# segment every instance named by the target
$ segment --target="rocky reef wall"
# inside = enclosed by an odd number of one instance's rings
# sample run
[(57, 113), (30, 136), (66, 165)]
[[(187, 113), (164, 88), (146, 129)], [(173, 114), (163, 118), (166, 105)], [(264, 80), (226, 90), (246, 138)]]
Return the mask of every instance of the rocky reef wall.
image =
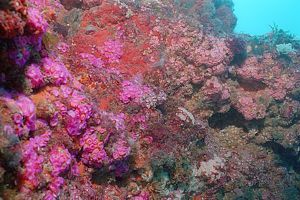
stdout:
[(0, 196), (4, 199), (80, 199), (119, 200), (182, 199), (299, 199), (299, 188), (300, 82), (300, 44), (291, 35), (275, 27), (269, 35), (258, 37), (234, 34), (233, 30), (237, 20), (233, 13), (233, 3), (229, 0), (142, 0), (138, 1), (82, 0), (7, 0), (0, 4)]

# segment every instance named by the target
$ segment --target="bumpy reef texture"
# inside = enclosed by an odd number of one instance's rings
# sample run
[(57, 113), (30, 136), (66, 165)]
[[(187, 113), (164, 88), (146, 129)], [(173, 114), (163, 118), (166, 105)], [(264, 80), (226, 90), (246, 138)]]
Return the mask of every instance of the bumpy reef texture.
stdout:
[(274, 26), (270, 34), (260, 37), (233, 34), (233, 30), (236, 23), (231, 0), (142, 0), (138, 1), (80, 0), (4, 0), (0, 4), (0, 196), (4, 199), (86, 200), (91, 199), (104, 200), (199, 199), (300, 199), (300, 178), (299, 143), (300, 129), (300, 44), (290, 35)]

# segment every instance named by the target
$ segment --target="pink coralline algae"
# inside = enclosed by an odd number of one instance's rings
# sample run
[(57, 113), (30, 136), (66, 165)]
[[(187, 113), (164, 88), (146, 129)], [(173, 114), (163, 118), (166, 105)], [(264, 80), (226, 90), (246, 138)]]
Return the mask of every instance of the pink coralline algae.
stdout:
[(42, 70), (43, 74), (44, 74), (46, 79), (47, 79), (52, 83), (56, 85), (66, 84), (67, 81), (69, 76), (69, 73), (65, 66), (62, 62), (48, 58), (44, 58), (41, 62)]
[(131, 81), (124, 81), (122, 84), (122, 90), (120, 94), (120, 99), (122, 102), (126, 104), (132, 101), (132, 102), (143, 105), (149, 108), (153, 107), (162, 102), (166, 99), (166, 95), (161, 90), (158, 94), (156, 93), (155, 93), (153, 89), (147, 86), (142, 84), (139, 80), (135, 80)]
[[(172, 42), (171, 45), (171, 50), (177, 52), (178, 52), (189, 60), (193, 62), (197, 66), (204, 65), (211, 68), (213, 73), (215, 67), (217, 66), (229, 64), (233, 56), (233, 51), (229, 48), (229, 44), (227, 44), (226, 38), (222, 38), (222, 39), (211, 36), (204, 35), (201, 31), (195, 30), (191, 30), (180, 22), (174, 26), (170, 36), (169, 36)], [(191, 46), (190, 48), (186, 48), (186, 46)], [(197, 38), (195, 40), (192, 38)]]
[(26, 181), (25, 184), (28, 187), (32, 189), (33, 189), (38, 186), (39, 183), (38, 176), (42, 171), (42, 164), (44, 160), (45, 159), (41, 156), (36, 155), (38, 154), (32, 153), (30, 159), (26, 160), (24, 166), (24, 172), (22, 175), (23, 179)]
[(23, 159), (30, 159), (32, 153), (33, 153), (37, 150), (38, 150), (43, 147), (45, 147), (50, 139), (51, 133), (52, 132), (48, 131), (47, 132), (41, 135), (39, 135), (29, 139), (29, 143), (28, 141), (24, 146), (23, 157)]
[(122, 91), (120, 95), (120, 100), (124, 103), (128, 103), (131, 101), (136, 102), (134, 103), (139, 103), (142, 101), (142, 97), (153, 91), (149, 88), (150, 87), (145, 86), (140, 83), (136, 81), (124, 81), (122, 84)]
[(123, 140), (121, 139), (117, 141), (113, 146), (112, 155), (113, 155), (113, 159), (117, 160), (121, 160), (128, 156), (130, 152), (130, 148), (129, 145)]
[(20, 108), (22, 112), (22, 114), (24, 118), (24, 125), (28, 127), (30, 130), (34, 130), (35, 128), (35, 121), (36, 117), (35, 112), (35, 106), (32, 101), (28, 97), (24, 96), (19, 96), (17, 99), (16, 103)]
[(295, 86), (295, 82), (292, 77), (290, 77), (287, 75), (279, 77), (274, 80), (270, 82), (270, 89), (268, 89), (268, 93), (275, 99), (277, 100), (281, 100), (284, 99), (287, 94), (288, 91), (292, 90)]
[(245, 82), (249, 84), (254, 84), (253, 87), (260, 85), (261, 89), (265, 89), (266, 93), (267, 93), (275, 99), (280, 100), (284, 99), (288, 91), (292, 90), (295, 86), (295, 82), (292, 74), (282, 74), (284, 70), (282, 66), (271, 57), (273, 56), (267, 53), (262, 56), (262, 61), (255, 57), (248, 57), (240, 69), (239, 67), (236, 71), (239, 78), (241, 82)]
[(86, 127), (86, 121), (90, 118), (91, 114), (91, 106), (87, 104), (76, 104), (74, 105), (70, 104), (76, 109), (74, 110), (69, 110), (67, 113), (66, 117), (66, 121), (67, 125), (66, 126), (67, 130), (70, 135), (76, 135), (80, 134), (80, 130)]
[(99, 49), (102, 55), (106, 58), (108, 63), (119, 63), (119, 61), (123, 53), (122, 50), (122, 45), (120, 41), (116, 40), (109, 40), (104, 43), (104, 46)]
[(125, 125), (125, 121), (126, 117), (124, 113), (114, 114), (115, 113), (102, 112), (101, 114), (102, 116), (111, 120), (114, 122), (114, 127), (115, 125), (116, 130), (120, 131), (124, 131), (126, 127)]
[(96, 132), (92, 129), (90, 129), (86, 131), (80, 140), (80, 145), (82, 146), (83, 150), (82, 156), (82, 160), (85, 164), (97, 167), (101, 166), (107, 159), (107, 155), (104, 149), (104, 144), (98, 138)]
[(33, 88), (39, 88), (44, 82), (44, 77), (41, 71), (39, 66), (36, 64), (33, 64), (29, 65), (26, 69), (25, 76), (26, 74), (26, 76), (29, 80), (32, 87)]
[(21, 175), (23, 180), (24, 180), (24, 187), (31, 189), (33, 189), (38, 186), (40, 182), (39, 180), (39, 176), (43, 169), (42, 165), (45, 159), (41, 154), (40, 156), (39, 151), (46, 146), (50, 138), (51, 133), (49, 132), (48, 132), (44, 134), (33, 138), (32, 138), (26, 143), (23, 146), (22, 160), (24, 164), (24, 169)]
[(47, 21), (43, 18), (39, 10), (34, 8), (29, 8), (28, 11), (28, 19), (27, 23), (30, 31), (35, 35), (40, 34), (45, 32), (48, 26), (48, 25)]
[(266, 108), (263, 104), (259, 103), (256, 102), (252, 97), (248, 96), (244, 96), (239, 98), (236, 106), (239, 112), (242, 113), (246, 120), (259, 119), (261, 119), (265, 117), (266, 113)]
[(71, 162), (71, 156), (67, 149), (63, 147), (54, 147), (50, 153), (50, 157), (49, 159), (51, 163), (52, 167), (52, 172), (51, 172), (53, 176), (57, 176), (61, 174), (60, 173), (64, 172), (69, 166)]
[[(56, 107), (60, 111), (60, 115), (62, 115), (64, 119), (65, 125), (65, 127), (68, 133), (72, 136), (81, 135), (80, 130), (84, 129), (86, 127), (87, 121), (91, 116), (92, 114), (92, 107), (88, 102), (88, 100), (86, 96), (81, 92), (77, 90), (69, 88), (69, 87), (62, 85), (59, 90), (53, 90), (54, 96), (59, 96), (59, 95), (64, 99), (66, 104), (63, 104), (63, 103), (59, 101), (55, 102)], [(54, 120), (57, 119), (58, 115), (57, 113), (55, 117), (54, 115)]]
[(39, 7), (43, 8), (45, 7), (45, 6), (48, 2), (48, 0), (28, 0), (27, 2), (31, 4), (36, 7), (41, 8)]
[(80, 114), (77, 109), (75, 112), (74, 110), (70, 110), (67, 112), (66, 119), (66, 128), (68, 133), (73, 136), (80, 135), (81, 133), (79, 132), (80, 128)]
[(148, 192), (146, 192), (142, 191), (139, 195), (133, 197), (132, 200), (149, 200), (150, 198), (150, 196)]
[[(89, 62), (86, 64), (91, 64), (93, 67), (102, 68), (104, 66), (104, 62), (99, 58), (98, 58), (95, 56), (91, 54), (85, 53), (80, 53), (80, 55), (83, 60), (83, 61), (86, 60)], [(83, 63), (85, 64), (84, 62)]]
[(262, 81), (264, 73), (263, 72), (264, 68), (262, 68), (258, 66), (255, 65), (257, 61), (255, 57), (254, 57), (247, 60), (244, 67), (238, 69), (237, 72), (238, 76), (247, 81)]
[(219, 81), (217, 77), (212, 77), (211, 79), (207, 80), (203, 88), (203, 93), (205, 94), (205, 98), (206, 98), (213, 101), (219, 101), (228, 99), (230, 96), (228, 88), (226, 88), (226, 86)]
[(58, 147), (53, 147), (50, 153), (49, 159), (51, 164), (51, 172), (52, 178), (51, 176), (51, 181), (48, 186), (49, 190), (48, 190), (44, 199), (54, 199), (58, 196), (60, 189), (60, 188), (64, 183), (64, 178), (60, 177), (60, 174), (66, 171), (70, 166), (72, 157), (68, 150), (65, 147), (61, 146), (56, 146)]
[(138, 124), (139, 129), (143, 130), (147, 128), (147, 121), (149, 118), (149, 117), (141, 113), (139, 114), (134, 115), (133, 114), (131, 123), (135, 125)]
[(60, 177), (55, 177), (52, 181), (49, 186), (49, 191), (47, 192), (45, 198), (44, 196), (44, 200), (55, 200), (59, 193), (60, 189), (60, 188), (64, 183), (64, 179)]
[(214, 37), (208, 37), (207, 39), (201, 46), (197, 47), (191, 56), (193, 60), (195, 60), (198, 66), (199, 65), (204, 64), (210, 66), (215, 66), (220, 64), (224, 64), (229, 62), (233, 55), (230, 48), (227, 45), (226, 40), (221, 40)]
[(27, 135), (30, 131), (35, 131), (36, 113), (35, 106), (31, 99), (26, 96), (22, 95), (18, 95), (15, 100), (14, 98), (13, 100), (10, 96), (5, 97), (1, 97), (0, 100), (4, 102), (13, 110), (13, 113), (11, 113), (11, 119), (14, 125), (14, 126), (11, 127), (13, 128), (15, 133), (19, 136)]
[(58, 43), (57, 47), (62, 53), (66, 53), (69, 49), (69, 45), (63, 42), (59, 42), (61, 43)]

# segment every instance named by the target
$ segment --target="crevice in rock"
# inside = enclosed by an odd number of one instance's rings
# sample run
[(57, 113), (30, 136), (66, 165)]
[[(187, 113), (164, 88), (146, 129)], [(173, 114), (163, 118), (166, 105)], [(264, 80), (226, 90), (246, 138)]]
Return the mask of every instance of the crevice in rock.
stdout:
[(262, 146), (272, 150), (278, 157), (277, 161), (276, 159), (278, 165), (282, 166), (288, 169), (288, 170), (292, 168), (293, 169), (298, 173), (300, 173), (300, 168), (299, 153), (298, 153), (292, 148), (286, 148), (281, 145), (282, 144), (277, 143), (274, 141), (269, 141), (262, 145)]
[(71, 10), (73, 8), (82, 8), (83, 3), (82, 2), (81, 0), (60, 0), (61, 4), (63, 5), (66, 10)]
[(254, 128), (260, 131), (262, 129), (263, 125), (263, 120), (254, 120), (248, 121), (244, 118), (242, 114), (237, 111), (236, 109), (232, 108), (227, 112), (225, 113), (216, 113), (214, 114), (208, 119), (209, 127), (213, 128), (222, 129), (220, 130), (224, 129), (229, 126), (235, 126), (239, 128), (243, 128), (244, 131), (248, 132), (249, 130)]
[(255, 91), (264, 90), (267, 86), (267, 85), (261, 82), (257, 81), (249, 81), (241, 79), (237, 78), (239, 79), (237, 79), (241, 87), (247, 91)]

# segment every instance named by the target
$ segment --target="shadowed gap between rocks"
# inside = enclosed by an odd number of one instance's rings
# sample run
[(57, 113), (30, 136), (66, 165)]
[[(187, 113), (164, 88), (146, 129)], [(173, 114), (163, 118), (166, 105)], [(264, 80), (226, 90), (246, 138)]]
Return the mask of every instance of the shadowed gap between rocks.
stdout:
[(262, 145), (262, 146), (266, 148), (271, 149), (278, 157), (277, 164), (284, 167), (288, 169), (292, 168), (298, 173), (300, 173), (300, 166), (299, 157), (299, 153), (295, 152), (292, 148), (285, 148), (281, 145), (277, 143), (274, 141), (269, 141)]
[(232, 108), (227, 112), (225, 113), (216, 113), (214, 114), (208, 119), (209, 127), (214, 128), (220, 129), (220, 130), (224, 129), (229, 126), (235, 126), (239, 128), (243, 128), (244, 131), (247, 132), (252, 129), (256, 129), (260, 131), (262, 129), (263, 125), (263, 120), (253, 120), (249, 121), (245, 120), (245, 119), (242, 114), (239, 113), (236, 109)]

